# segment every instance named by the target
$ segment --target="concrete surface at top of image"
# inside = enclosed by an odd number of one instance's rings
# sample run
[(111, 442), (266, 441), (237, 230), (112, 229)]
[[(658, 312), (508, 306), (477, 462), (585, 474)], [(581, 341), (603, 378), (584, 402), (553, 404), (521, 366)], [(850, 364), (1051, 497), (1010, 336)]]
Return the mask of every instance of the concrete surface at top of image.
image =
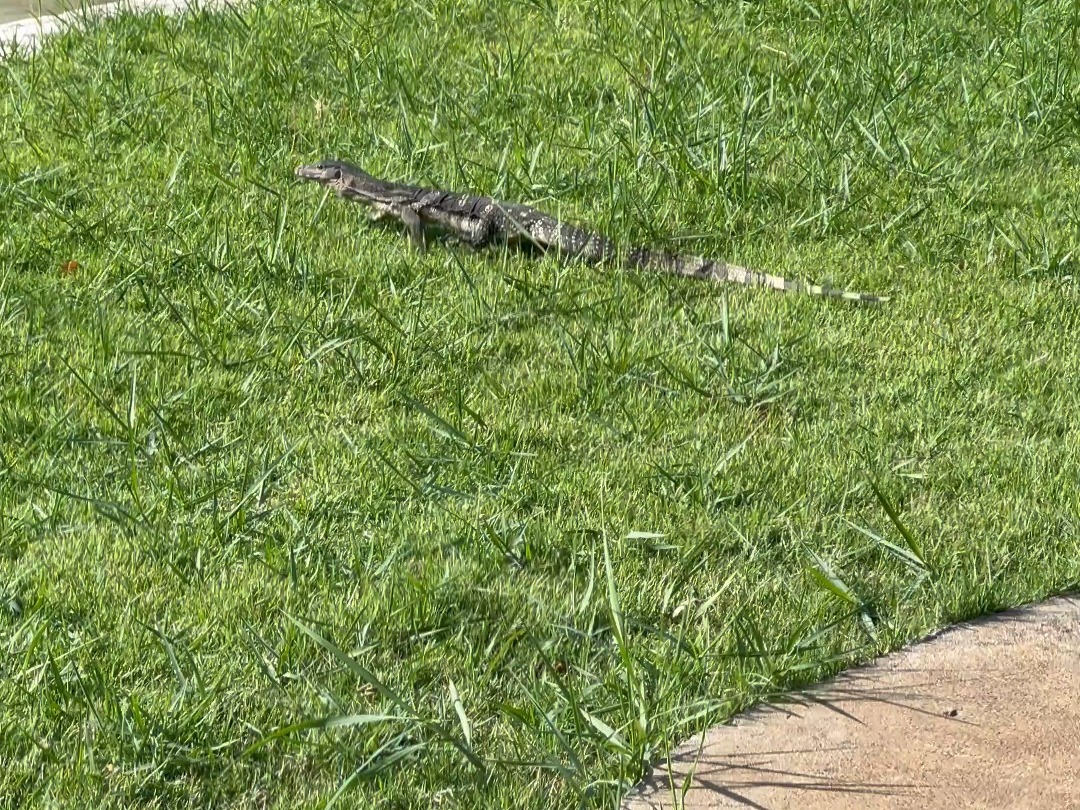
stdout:
[[(58, 14), (79, 7), (79, 3), (60, 0), (0, 0), (0, 24), (34, 16)], [(100, 4), (106, 0), (90, 0), (89, 5)]]
[[(697, 810), (724, 808), (831, 810), (934, 807), (1080, 809), (1080, 599), (1057, 599), (950, 627), (926, 640), (779, 702), (763, 706), (689, 741), (672, 754), (672, 773), (660, 767), (625, 801), (624, 810)], [(692, 767), (693, 773), (685, 796), (681, 789)]]
[[(242, 4), (243, 0), (119, 0), (115, 2), (89, 2), (79, 3), (62, 0), (48, 0), (39, 4), (36, 0), (0, 0), (0, 52), (0, 58), (15, 52), (24, 52), (36, 50), (44, 38), (90, 19), (113, 16), (122, 11), (132, 11), (136, 12), (154, 10), (167, 14), (182, 13), (192, 8), (203, 9), (218, 9)], [(65, 8), (73, 10), (50, 14), (50, 10), (59, 10)], [(4, 19), (3, 13), (13, 15), (15, 19)]]

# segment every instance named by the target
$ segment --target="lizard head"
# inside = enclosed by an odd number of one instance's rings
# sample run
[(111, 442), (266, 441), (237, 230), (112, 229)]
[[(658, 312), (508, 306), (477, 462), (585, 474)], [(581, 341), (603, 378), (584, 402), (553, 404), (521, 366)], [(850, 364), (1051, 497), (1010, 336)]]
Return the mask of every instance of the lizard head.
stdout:
[(363, 171), (356, 167), (341, 161), (331, 160), (324, 160), (313, 164), (302, 165), (296, 168), (295, 174), (298, 178), (311, 180), (323, 185), (332, 186), (340, 183), (349, 176), (355, 176), (359, 178), (369, 177)]
[(322, 160), (317, 163), (310, 163), (296, 167), (296, 176), (304, 180), (310, 180), (337, 193), (339, 197), (373, 205), (396, 205), (411, 199), (418, 189), (398, 183), (388, 183), (370, 175), (360, 167), (338, 160)]
[(301, 179), (313, 181), (334, 191), (339, 195), (364, 202), (372, 202), (380, 199), (387, 184), (373, 177), (354, 165), (341, 161), (327, 159), (311, 164), (301, 165), (295, 169), (295, 176)]

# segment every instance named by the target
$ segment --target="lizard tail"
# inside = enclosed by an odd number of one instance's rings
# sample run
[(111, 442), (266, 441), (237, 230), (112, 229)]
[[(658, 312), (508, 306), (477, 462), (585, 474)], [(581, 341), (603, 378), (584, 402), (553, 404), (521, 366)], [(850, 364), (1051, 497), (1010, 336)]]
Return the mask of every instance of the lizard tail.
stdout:
[(738, 266), (699, 257), (675, 256), (642, 248), (630, 251), (624, 263), (629, 269), (666, 272), (681, 276), (723, 282), (765, 287), (781, 291), (800, 292), (817, 296), (836, 298), (864, 303), (883, 303), (889, 300), (888, 296), (865, 293), (812, 284), (799, 280), (793, 280), (774, 275), (754, 271)]

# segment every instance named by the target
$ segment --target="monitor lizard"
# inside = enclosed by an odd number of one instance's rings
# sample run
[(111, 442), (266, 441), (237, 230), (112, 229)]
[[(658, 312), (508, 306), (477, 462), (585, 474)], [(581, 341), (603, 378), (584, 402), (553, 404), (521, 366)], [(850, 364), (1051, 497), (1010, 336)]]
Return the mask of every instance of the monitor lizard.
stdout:
[(750, 270), (721, 261), (692, 256), (675, 255), (645, 247), (632, 247), (623, 253), (605, 236), (567, 223), (530, 206), (499, 201), (490, 197), (457, 193), (379, 180), (350, 163), (334, 160), (325, 160), (317, 163), (299, 166), (294, 172), (298, 178), (313, 181), (334, 191), (340, 197), (366, 204), (373, 220), (397, 219), (404, 226), (414, 244), (422, 250), (425, 244), (425, 231), (430, 228), (441, 230), (455, 240), (476, 249), (496, 244), (550, 251), (563, 258), (580, 260), (588, 264), (615, 266), (630, 270), (665, 272), (685, 277), (758, 286), (869, 303), (885, 302), (889, 297), (821, 286)]

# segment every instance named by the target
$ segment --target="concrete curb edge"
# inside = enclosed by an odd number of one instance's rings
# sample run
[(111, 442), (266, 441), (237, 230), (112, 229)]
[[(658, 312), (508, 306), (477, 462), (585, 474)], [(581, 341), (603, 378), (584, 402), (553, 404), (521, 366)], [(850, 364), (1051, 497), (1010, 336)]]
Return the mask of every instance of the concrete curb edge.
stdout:
[(156, 10), (169, 15), (208, 9), (220, 9), (241, 4), (244, 0), (121, 0), (94, 6), (87, 6), (64, 13), (25, 18), (6, 23), (0, 24), (0, 59), (19, 53), (32, 53), (38, 50), (45, 38), (89, 22), (114, 16), (126, 11), (135, 13)]

